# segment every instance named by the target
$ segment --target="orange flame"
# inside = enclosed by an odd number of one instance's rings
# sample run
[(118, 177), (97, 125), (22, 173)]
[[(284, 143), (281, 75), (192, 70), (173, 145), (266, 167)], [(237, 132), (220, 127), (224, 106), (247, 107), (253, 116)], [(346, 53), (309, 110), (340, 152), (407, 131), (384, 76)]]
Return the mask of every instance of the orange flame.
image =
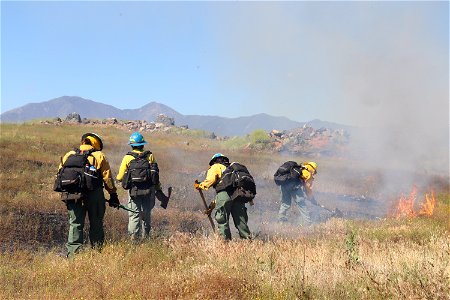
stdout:
[(426, 193), (425, 196), (425, 200), (421, 203), (419, 211), (419, 215), (425, 216), (429, 216), (433, 215), (434, 208), (436, 203), (434, 191), (432, 191), (431, 194)]
[(416, 214), (414, 210), (414, 203), (416, 199), (417, 193), (417, 189), (414, 185), (413, 187), (409, 196), (410, 197), (406, 197), (406, 196), (402, 194), (399, 199), (396, 206), (394, 208), (394, 215), (397, 219), (407, 217), (407, 218), (411, 218), (416, 216)]
[(435, 198), (434, 191), (431, 191), (431, 193), (426, 193), (424, 199), (419, 205), (419, 209), (418, 213), (414, 210), (414, 205), (417, 200), (417, 187), (414, 185), (408, 198), (402, 194), (395, 204), (391, 215), (398, 219), (403, 218), (413, 218), (417, 216), (429, 216), (433, 215), (435, 204)]

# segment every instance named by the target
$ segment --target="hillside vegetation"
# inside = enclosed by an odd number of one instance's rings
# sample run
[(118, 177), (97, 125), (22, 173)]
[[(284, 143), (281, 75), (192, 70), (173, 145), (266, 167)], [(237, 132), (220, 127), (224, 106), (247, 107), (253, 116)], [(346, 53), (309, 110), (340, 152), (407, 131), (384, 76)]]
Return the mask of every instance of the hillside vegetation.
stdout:
[[(145, 136), (159, 164), (163, 188), (173, 187), (174, 191), (167, 211), (157, 207), (152, 211), (152, 239), (136, 244), (129, 243), (126, 232), (128, 217), (124, 211), (107, 208), (105, 219), (105, 231), (107, 243), (100, 253), (87, 247), (71, 261), (64, 257), (68, 226), (66, 209), (58, 194), (52, 191), (54, 177), (61, 156), (77, 145), (83, 132), (93, 131), (102, 135), (105, 145), (104, 150), (115, 174), (123, 156), (130, 148), (126, 145), (130, 132), (108, 127), (69, 126), (21, 125), (1, 124), (0, 154), (0, 299), (338, 299), (378, 299), (383, 298), (418, 299), (447, 299), (450, 292), (449, 192), (445, 178), (436, 177), (430, 186), (417, 186), (421, 192), (433, 187), (436, 197), (436, 207), (432, 217), (388, 218), (386, 214), (401, 189), (393, 191), (381, 187), (381, 173), (362, 164), (335, 158), (314, 158), (320, 167), (315, 186), (318, 202), (331, 209), (338, 208), (353, 219), (337, 219), (322, 211), (316, 225), (305, 228), (296, 225), (297, 208), (293, 206), (290, 212), (292, 221), (286, 225), (276, 222), (280, 194), (271, 177), (280, 164), (287, 160), (307, 161), (312, 158), (283, 156), (250, 149), (243, 151), (225, 142), (175, 133), (157, 133)], [(255, 177), (258, 191), (254, 206), (248, 207), (250, 228), (256, 237), (251, 241), (234, 240), (226, 243), (212, 233), (198, 194), (193, 188), (194, 179), (202, 179), (210, 158), (215, 152), (222, 152), (232, 160), (244, 163)], [(127, 197), (125, 191), (118, 187), (120, 200), (125, 203)], [(212, 200), (214, 191), (205, 193)], [(233, 239), (238, 236), (233, 227)]]

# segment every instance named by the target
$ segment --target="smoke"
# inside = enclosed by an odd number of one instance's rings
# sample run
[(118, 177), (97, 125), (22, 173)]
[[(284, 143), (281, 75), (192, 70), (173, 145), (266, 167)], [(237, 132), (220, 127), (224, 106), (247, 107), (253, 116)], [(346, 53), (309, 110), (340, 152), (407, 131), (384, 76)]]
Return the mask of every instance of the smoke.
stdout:
[(383, 175), (386, 189), (404, 185), (407, 189), (413, 184), (426, 185), (426, 181), (431, 180), (432, 175), (439, 174), (448, 177), (449, 156), (448, 123), (448, 64), (448, 30), (446, 36), (445, 47), (436, 42), (432, 32), (424, 24), (423, 15), (416, 10), (404, 12), (393, 24), (380, 24), (367, 30), (367, 34), (380, 42), (379, 49), (369, 54), (356, 44), (348, 48), (352, 56), (352, 60), (343, 62), (340, 66), (342, 76), (339, 77), (342, 94), (339, 101), (346, 110), (340, 112), (362, 128), (353, 134), (351, 153), (384, 170)]
[[(383, 170), (385, 184), (402, 181), (405, 185), (412, 184), (420, 174), (422, 182), (435, 173), (449, 178), (449, 94), (448, 3), (438, 2), (427, 3), (405, 2), (361, 2), (319, 3), (303, 2), (299, 3), (243, 3), (225, 7), (225, 14), (230, 17), (221, 29), (222, 45), (234, 63), (230, 65), (222, 79), (223, 85), (239, 87), (248, 96), (260, 101), (257, 109), (266, 109), (271, 113), (305, 121), (317, 118), (355, 126), (349, 155)], [(247, 109), (245, 102), (239, 108)], [(409, 172), (410, 176), (404, 176), (403, 171)]]

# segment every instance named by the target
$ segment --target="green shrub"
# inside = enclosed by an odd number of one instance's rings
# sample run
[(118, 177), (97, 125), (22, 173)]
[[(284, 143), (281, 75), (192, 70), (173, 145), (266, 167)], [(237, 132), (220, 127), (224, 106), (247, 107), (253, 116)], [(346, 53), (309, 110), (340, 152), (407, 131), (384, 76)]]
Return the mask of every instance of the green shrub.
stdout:
[(248, 136), (251, 143), (262, 143), (264, 144), (269, 142), (270, 141), (270, 137), (268, 135), (265, 131), (261, 129), (257, 129), (250, 133)]

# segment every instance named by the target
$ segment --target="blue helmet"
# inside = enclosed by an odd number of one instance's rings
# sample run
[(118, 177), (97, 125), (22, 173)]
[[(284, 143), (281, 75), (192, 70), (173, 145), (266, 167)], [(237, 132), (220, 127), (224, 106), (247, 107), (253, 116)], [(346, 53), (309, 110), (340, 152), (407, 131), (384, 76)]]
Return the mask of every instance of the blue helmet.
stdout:
[(222, 159), (228, 162), (229, 161), (228, 158), (221, 153), (217, 153), (213, 155), (209, 163), (210, 167), (211, 166), (215, 163), (218, 158), (224, 158)]
[(129, 140), (128, 145), (133, 146), (142, 146), (148, 143), (144, 140), (144, 138), (141, 133), (137, 132), (135, 132), (130, 136)]

